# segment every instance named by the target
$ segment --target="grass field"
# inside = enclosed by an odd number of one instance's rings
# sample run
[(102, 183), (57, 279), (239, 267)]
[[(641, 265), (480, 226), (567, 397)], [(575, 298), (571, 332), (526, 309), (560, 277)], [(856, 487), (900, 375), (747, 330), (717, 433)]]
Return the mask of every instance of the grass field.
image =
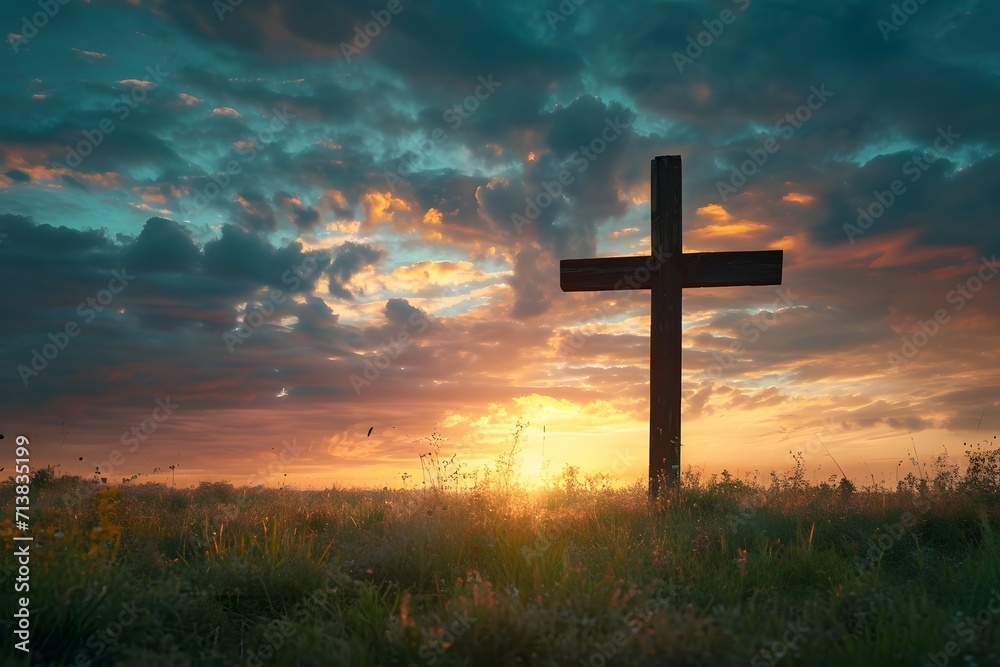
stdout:
[[(424, 489), (299, 491), (203, 482), (197, 489), (172, 490), (161, 484), (107, 484), (40, 471), (32, 484), (31, 664), (46, 665), (475, 665), (939, 665), (1000, 665), (1000, 464), (997, 450), (979, 449), (962, 473), (942, 464), (889, 490), (880, 485), (858, 489), (846, 482), (807, 484), (802, 466), (762, 483), (723, 477), (700, 481), (688, 472), (681, 494), (651, 506), (642, 485), (614, 490), (602, 476), (583, 479), (570, 467), (537, 492), (521, 489), (510, 464), (466, 491), (452, 490), (444, 474)], [(7, 518), (0, 525), (6, 551), (0, 567), (4, 663), (30, 664), (13, 645), (14, 528)], [(14, 495), (10, 480), (2, 486), (6, 498)]]

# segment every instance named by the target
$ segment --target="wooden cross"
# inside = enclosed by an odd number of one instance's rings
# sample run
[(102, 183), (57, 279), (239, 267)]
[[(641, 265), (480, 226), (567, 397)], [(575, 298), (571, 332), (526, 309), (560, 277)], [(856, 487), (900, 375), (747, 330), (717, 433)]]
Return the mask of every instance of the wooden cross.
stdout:
[(682, 253), (681, 156), (657, 156), (651, 163), (651, 256), (639, 256), (562, 260), (560, 264), (560, 287), (564, 292), (639, 289), (652, 289), (650, 363), (649, 492), (654, 500), (659, 492), (659, 475), (663, 474), (672, 488), (679, 488), (680, 472), (681, 394), (681, 300), (683, 287), (715, 287), (781, 284), (783, 250), (698, 253)]

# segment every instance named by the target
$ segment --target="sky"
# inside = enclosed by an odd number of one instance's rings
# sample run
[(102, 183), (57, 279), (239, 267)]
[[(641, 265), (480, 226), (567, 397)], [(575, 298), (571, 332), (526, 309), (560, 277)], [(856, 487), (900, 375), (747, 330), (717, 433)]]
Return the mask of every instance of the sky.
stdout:
[(559, 260), (650, 253), (650, 160), (659, 155), (682, 155), (685, 252), (783, 249), (783, 285), (683, 290), (682, 462), (708, 474), (788, 471), (799, 451), (812, 478), (897, 479), (942, 451), (961, 463), (964, 443), (993, 443), (1000, 426), (1000, 262), (1000, 201), (994, 196), (1000, 164), (999, 4), (982, 0), (889, 3), (865, 1), (559, 2), (174, 0), (17, 0), (0, 9), (5, 45), (0, 83), (0, 431), (30, 438), (33, 466), (59, 465), (62, 472), (161, 481), (187, 486), (205, 481), (312, 487), (420, 485), (421, 459), (435, 441), (470, 472), (511, 447), (519, 422), (526, 482), (569, 465), (628, 483), (645, 476), (648, 446), (649, 292), (563, 293), (559, 286)]

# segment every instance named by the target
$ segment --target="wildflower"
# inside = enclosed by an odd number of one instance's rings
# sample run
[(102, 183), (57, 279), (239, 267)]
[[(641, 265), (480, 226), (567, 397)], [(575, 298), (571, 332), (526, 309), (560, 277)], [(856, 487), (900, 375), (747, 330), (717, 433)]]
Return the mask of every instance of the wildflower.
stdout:
[(738, 553), (737, 562), (741, 577), (745, 577), (747, 573), (748, 563), (748, 557), (747, 550), (743, 548), (739, 548)]

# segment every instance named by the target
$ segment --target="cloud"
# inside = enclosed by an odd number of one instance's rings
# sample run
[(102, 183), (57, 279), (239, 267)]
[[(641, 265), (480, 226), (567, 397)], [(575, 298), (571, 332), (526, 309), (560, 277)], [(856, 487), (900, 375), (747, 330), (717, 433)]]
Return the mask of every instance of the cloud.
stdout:
[(251, 192), (243, 192), (233, 197), (240, 208), (239, 213), (239, 218), (247, 230), (264, 232), (277, 230), (277, 220), (274, 211), (262, 194)]
[(315, 209), (304, 205), (300, 197), (292, 195), (286, 192), (278, 191), (273, 196), (273, 200), (276, 206), (287, 212), (290, 220), (297, 229), (304, 232), (313, 230), (320, 221), (321, 217), (319, 211)]
[(84, 50), (73, 48), (71, 50), (81, 59), (92, 62), (108, 58), (108, 55), (104, 53)]
[(201, 253), (189, 231), (172, 220), (155, 217), (148, 220), (134, 243), (123, 255), (128, 266), (141, 267), (147, 271), (158, 271), (187, 273), (196, 269), (201, 264)]
[(234, 109), (227, 107), (219, 107), (221, 108), (216, 108), (211, 111), (213, 116), (226, 117), (230, 118), (241, 119), (242, 115)]
[(357, 295), (346, 287), (358, 272), (367, 267), (373, 266), (385, 257), (385, 252), (370, 244), (346, 242), (337, 250), (326, 273), (330, 277), (329, 290), (330, 294), (343, 299), (351, 300)]
[(509, 283), (514, 292), (515, 300), (510, 315), (516, 319), (533, 318), (545, 313), (551, 307), (550, 295), (552, 291), (553, 279), (557, 278), (551, 270), (545, 270), (552, 266), (547, 263), (543, 264), (543, 256), (540, 249), (526, 249), (517, 255), (514, 268), (514, 275), (509, 279)]
[[(11, 291), (0, 299), (9, 319), (0, 340), (1, 399), (38, 425), (63, 412), (76, 418), (95, 446), (112, 441), (155, 396), (180, 395), (191, 422), (178, 418), (169, 447), (199, 446), (191, 461), (238, 461), (232, 450), (297, 428), (303, 442), (334, 443), (343, 457), (356, 461), (350, 433), (358, 410), (428, 431), (448, 419), (459, 438), (496, 405), (495, 426), (530, 406), (518, 398), (546, 395), (566, 422), (592, 409), (591, 430), (643, 427), (648, 388), (649, 294), (563, 294), (558, 287), (559, 259), (646, 253), (650, 247), (650, 160), (657, 155), (683, 155), (684, 238), (689, 251), (782, 248), (792, 304), (778, 304), (772, 287), (684, 290), (685, 426), (718, 440), (739, 420), (773, 430), (771, 421), (830, 411), (854, 434), (957, 431), (968, 418), (996, 408), (994, 343), (1000, 294), (990, 282), (957, 309), (948, 296), (1000, 249), (996, 221), (1000, 206), (989, 196), (1000, 158), (993, 27), (1000, 18), (997, 3), (930, 4), (886, 40), (876, 24), (889, 10), (869, 3), (752, 3), (680, 73), (672, 60), (721, 8), (689, 2), (585, 4), (553, 28), (538, 4), (410, 3), (349, 63), (341, 46), (372, 18), (370, 3), (245, 0), (222, 20), (204, 2), (139, 0), (77, 6), (74, 21), (55, 21), (21, 48), (33, 48), (32, 71), (3, 97), (8, 120), (0, 130), (0, 184), (5, 197), (0, 258)], [(123, 266), (137, 277), (28, 388), (14, 371)], [(422, 316), (429, 326), (359, 397), (348, 382), (366, 357)], [(951, 319), (898, 369), (890, 360), (943, 307)], [(109, 53), (72, 49), (67, 60), (42, 44), (72, 44), (80, 26)], [(370, 468), (403, 462), (406, 442), (387, 440)], [(252, 320), (260, 325), (230, 353), (222, 337)], [(833, 94), (803, 122), (795, 116), (820, 87)], [(735, 193), (720, 189), (748, 159), (755, 164)], [(847, 233), (877, 202), (885, 209), (857, 235)], [(170, 75), (154, 88), (144, 71), (159, 64)], [(500, 83), (488, 96), (476, 95), (483, 78)], [(883, 204), (897, 179), (906, 189)], [(142, 34), (141, 46), (117, 38)], [(959, 135), (945, 147), (941, 131)]]

